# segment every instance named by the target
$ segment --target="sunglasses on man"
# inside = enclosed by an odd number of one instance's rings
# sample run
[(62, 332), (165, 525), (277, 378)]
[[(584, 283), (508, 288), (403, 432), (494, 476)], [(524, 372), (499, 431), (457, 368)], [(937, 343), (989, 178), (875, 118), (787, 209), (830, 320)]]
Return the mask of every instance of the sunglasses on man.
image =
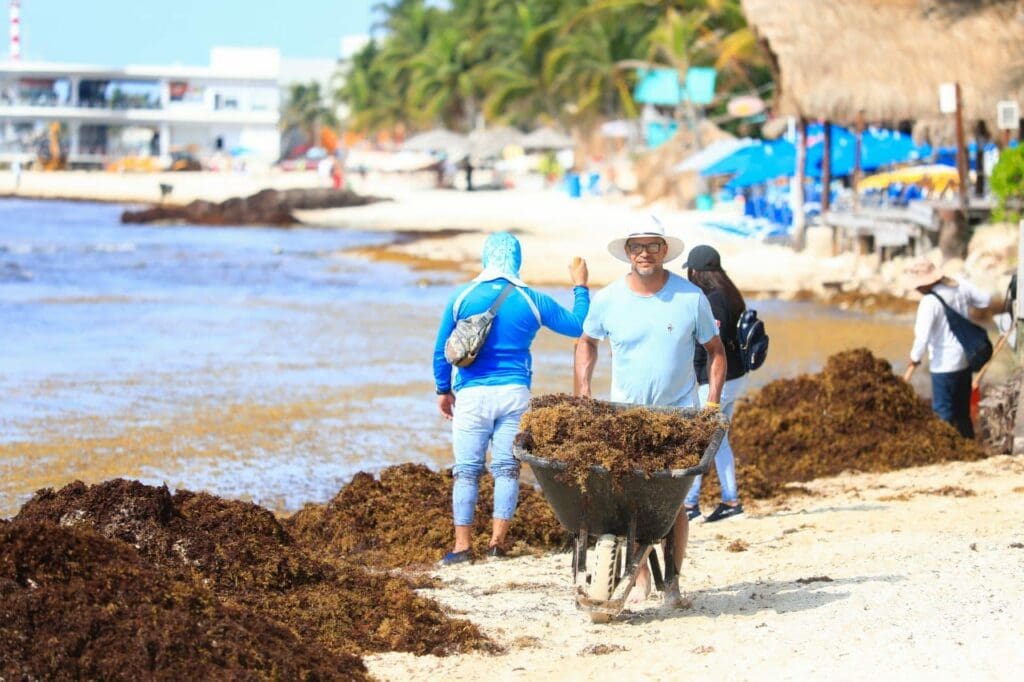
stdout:
[(652, 242), (654, 243), (642, 244), (631, 243), (626, 246), (628, 252), (632, 255), (639, 255), (645, 251), (649, 254), (659, 254), (666, 245), (660, 242)]

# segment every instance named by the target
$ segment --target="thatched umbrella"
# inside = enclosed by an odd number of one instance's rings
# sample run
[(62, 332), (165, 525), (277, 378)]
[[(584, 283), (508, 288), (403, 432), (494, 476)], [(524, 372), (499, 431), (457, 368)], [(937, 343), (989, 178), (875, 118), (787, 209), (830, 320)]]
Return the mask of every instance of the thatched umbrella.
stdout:
[[(747, 18), (767, 44), (779, 70), (776, 113), (852, 123), (860, 111), (867, 120), (886, 121), (913, 120), (939, 122), (938, 89), (941, 83), (959, 82), (962, 86), (964, 119), (968, 122), (985, 121), (993, 131), (997, 101), (1011, 98), (1024, 102), (1024, 1), (969, 2), (965, 0), (741, 0)], [(932, 125), (932, 131), (946, 131), (945, 125)]]
[(535, 130), (524, 136), (520, 143), (523, 148), (529, 150), (549, 150), (566, 149), (574, 147), (574, 141), (572, 137), (548, 127), (543, 127)]
[(506, 126), (496, 126), (472, 131), (468, 138), (469, 151), (472, 156), (478, 159), (483, 159), (499, 157), (505, 148), (512, 145), (521, 145), (523, 135), (517, 129)]
[(468, 145), (467, 136), (445, 129), (439, 128), (411, 136), (402, 143), (401, 148), (404, 151), (435, 152), (444, 152), (450, 156), (458, 156), (466, 152)]

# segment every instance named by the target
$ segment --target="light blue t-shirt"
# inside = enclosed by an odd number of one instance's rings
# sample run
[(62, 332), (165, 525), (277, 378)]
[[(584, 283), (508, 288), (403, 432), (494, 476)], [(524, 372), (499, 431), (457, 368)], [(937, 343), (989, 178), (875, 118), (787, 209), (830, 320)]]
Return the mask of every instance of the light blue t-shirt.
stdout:
[(583, 326), (583, 333), (595, 339), (609, 338), (612, 352), (611, 401), (654, 406), (696, 406), (696, 378), (693, 365), (695, 343), (706, 344), (719, 332), (708, 300), (701, 290), (683, 277), (670, 272), (665, 286), (654, 295), (644, 296), (631, 291), (624, 277), (595, 294)]

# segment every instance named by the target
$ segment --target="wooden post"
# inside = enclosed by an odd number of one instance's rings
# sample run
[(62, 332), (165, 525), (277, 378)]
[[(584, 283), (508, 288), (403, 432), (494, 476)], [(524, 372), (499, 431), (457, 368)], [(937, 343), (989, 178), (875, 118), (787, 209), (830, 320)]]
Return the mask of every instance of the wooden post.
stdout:
[(984, 148), (989, 139), (989, 132), (986, 124), (982, 119), (976, 122), (974, 129), (974, 136), (976, 144), (975, 158), (976, 172), (975, 197), (983, 197), (985, 189)]
[(795, 180), (792, 190), (793, 195), (791, 199), (793, 206), (793, 245), (796, 250), (804, 250), (806, 235), (806, 219), (804, 211), (805, 196), (804, 191), (807, 141), (807, 126), (806, 119), (801, 116), (798, 120), (797, 129), (797, 136)]
[(823, 123), (823, 146), (822, 169), (821, 182), (822, 186), (821, 207), (821, 214), (826, 214), (830, 209), (831, 160), (831, 120), (825, 119)]
[(856, 117), (856, 133), (854, 155), (854, 163), (852, 183), (853, 189), (853, 205), (855, 209), (859, 209), (860, 205), (860, 201), (859, 192), (857, 187), (861, 176), (862, 154), (862, 138), (865, 127), (865, 123), (863, 111), (858, 111)]
[(955, 121), (957, 152), (957, 165), (959, 180), (959, 192), (960, 204), (965, 226), (969, 225), (968, 215), (969, 203), (969, 171), (962, 112), (962, 91), (958, 81), (955, 85), (956, 100)]

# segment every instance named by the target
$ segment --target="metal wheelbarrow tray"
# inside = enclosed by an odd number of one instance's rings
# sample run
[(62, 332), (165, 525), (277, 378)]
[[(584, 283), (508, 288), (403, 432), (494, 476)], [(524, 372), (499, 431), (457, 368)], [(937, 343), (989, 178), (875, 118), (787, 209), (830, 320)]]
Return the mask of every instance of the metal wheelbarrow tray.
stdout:
[[(661, 590), (665, 581), (674, 578), (676, 574), (671, 537), (671, 530), (695, 477), (706, 474), (726, 433), (729, 421), (723, 416), (698, 464), (688, 469), (666, 470), (646, 474), (640, 470), (614, 480), (607, 468), (596, 465), (589, 468), (585, 490), (564, 476), (566, 463), (537, 457), (517, 445), (513, 447), (515, 456), (530, 465), (546, 499), (560, 522), (574, 537), (573, 575), (577, 586), (577, 606), (589, 612), (594, 622), (606, 622), (621, 611), (640, 566), (649, 560), (656, 587)], [(597, 537), (595, 570), (588, 573), (586, 569), (586, 554), (591, 536)], [(661, 539), (666, 539), (664, 574), (652, 550)], [(647, 408), (678, 412), (685, 418), (693, 419), (700, 411), (690, 408)], [(621, 598), (611, 599), (613, 594), (622, 583), (626, 586)], [(637, 405), (622, 405), (623, 410)]]

